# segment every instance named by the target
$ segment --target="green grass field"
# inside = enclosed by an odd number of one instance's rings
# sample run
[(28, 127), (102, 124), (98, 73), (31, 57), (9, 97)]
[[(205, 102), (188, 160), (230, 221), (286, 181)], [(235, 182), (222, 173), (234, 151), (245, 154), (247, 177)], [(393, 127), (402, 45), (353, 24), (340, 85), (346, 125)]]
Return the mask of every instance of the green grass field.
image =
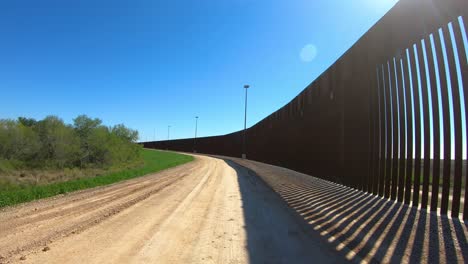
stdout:
[(106, 185), (156, 172), (192, 161), (194, 157), (176, 153), (159, 151), (155, 150), (143, 149), (142, 153), (144, 161), (144, 165), (138, 168), (125, 170), (99, 176), (54, 183), (44, 185), (26, 186), (12, 186), (5, 190), (0, 191), (0, 208), (43, 198), (51, 197), (56, 195), (94, 187)]

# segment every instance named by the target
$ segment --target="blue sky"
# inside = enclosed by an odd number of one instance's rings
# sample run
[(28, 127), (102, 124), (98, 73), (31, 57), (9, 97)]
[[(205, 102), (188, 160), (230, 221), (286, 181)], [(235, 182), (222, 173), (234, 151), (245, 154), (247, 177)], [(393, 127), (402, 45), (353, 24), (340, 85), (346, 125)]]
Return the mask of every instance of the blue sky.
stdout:
[(60, 1), (25, 1), (19, 0), (0, 2), (0, 87), (3, 96), (0, 109), (0, 118), (32, 117), (40, 119), (48, 115), (58, 115), (68, 122), (81, 113), (100, 118), (108, 125), (122, 123), (140, 131), (141, 140), (152, 140), (156, 128), (156, 139), (167, 139), (167, 126), (171, 125), (171, 138), (193, 137), (195, 116), (199, 116), (199, 137), (229, 133), (243, 128), (244, 83), (250, 84), (247, 126), (251, 126), (291, 100), (338, 58), (395, 4), (397, 0), (317, 0), (277, 1), (268, 0), (131, 1)]

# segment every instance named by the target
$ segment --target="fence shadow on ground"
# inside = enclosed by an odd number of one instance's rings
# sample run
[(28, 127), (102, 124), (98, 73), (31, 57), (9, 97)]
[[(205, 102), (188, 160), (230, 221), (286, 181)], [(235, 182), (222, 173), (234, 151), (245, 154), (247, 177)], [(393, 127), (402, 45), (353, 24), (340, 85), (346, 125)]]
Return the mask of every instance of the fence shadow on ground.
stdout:
[(242, 202), (242, 207), (244, 215), (245, 229), (247, 237), (247, 244), (246, 248), (248, 252), (249, 262), (254, 264), (267, 263), (344, 263), (348, 262), (343, 254), (337, 255), (330, 247), (323, 238), (318, 235), (314, 235), (310, 236), (304, 229), (304, 225), (298, 225), (297, 221), (289, 208), (282, 203), (281, 198), (268, 187), (262, 180), (249, 170), (229, 160), (224, 160), (228, 165), (236, 171)]
[[(260, 165), (256, 163), (254, 167), (249, 166), (249, 162), (240, 161), (241, 165), (252, 168), (251, 174), (257, 176), (264, 181), (280, 195), (294, 211), (299, 220), (306, 224), (311, 235), (320, 235), (325, 243), (332, 247), (338, 255), (343, 255), (347, 260), (356, 261), (394, 263), (464, 263), (468, 262), (467, 224), (457, 219), (453, 219), (386, 199), (327, 181), (288, 170), (282, 169), (279, 173), (272, 170), (270, 165)], [(249, 201), (244, 202), (248, 207)]]

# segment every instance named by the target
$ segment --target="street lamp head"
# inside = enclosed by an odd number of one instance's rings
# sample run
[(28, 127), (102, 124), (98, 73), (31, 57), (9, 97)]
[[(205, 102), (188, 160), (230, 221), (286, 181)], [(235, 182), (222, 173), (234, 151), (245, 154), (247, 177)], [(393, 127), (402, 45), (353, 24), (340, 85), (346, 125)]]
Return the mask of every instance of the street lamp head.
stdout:
[(198, 119), (200, 117), (197, 116), (194, 118)]
[(244, 87), (245, 89), (250, 88), (250, 85), (244, 85)]

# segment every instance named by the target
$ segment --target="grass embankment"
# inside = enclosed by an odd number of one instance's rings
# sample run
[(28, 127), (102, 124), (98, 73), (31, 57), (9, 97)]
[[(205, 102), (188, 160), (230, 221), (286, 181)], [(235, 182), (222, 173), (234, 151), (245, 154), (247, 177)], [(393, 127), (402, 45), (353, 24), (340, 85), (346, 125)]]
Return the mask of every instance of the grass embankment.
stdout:
[(30, 186), (13, 186), (6, 190), (0, 191), (0, 208), (43, 198), (51, 197), (56, 195), (89, 188), (106, 185), (156, 172), (192, 161), (194, 157), (175, 153), (153, 150), (143, 149), (142, 153), (144, 161), (144, 165), (140, 167), (132, 169), (128, 169), (95, 177), (79, 179), (42, 185)]

